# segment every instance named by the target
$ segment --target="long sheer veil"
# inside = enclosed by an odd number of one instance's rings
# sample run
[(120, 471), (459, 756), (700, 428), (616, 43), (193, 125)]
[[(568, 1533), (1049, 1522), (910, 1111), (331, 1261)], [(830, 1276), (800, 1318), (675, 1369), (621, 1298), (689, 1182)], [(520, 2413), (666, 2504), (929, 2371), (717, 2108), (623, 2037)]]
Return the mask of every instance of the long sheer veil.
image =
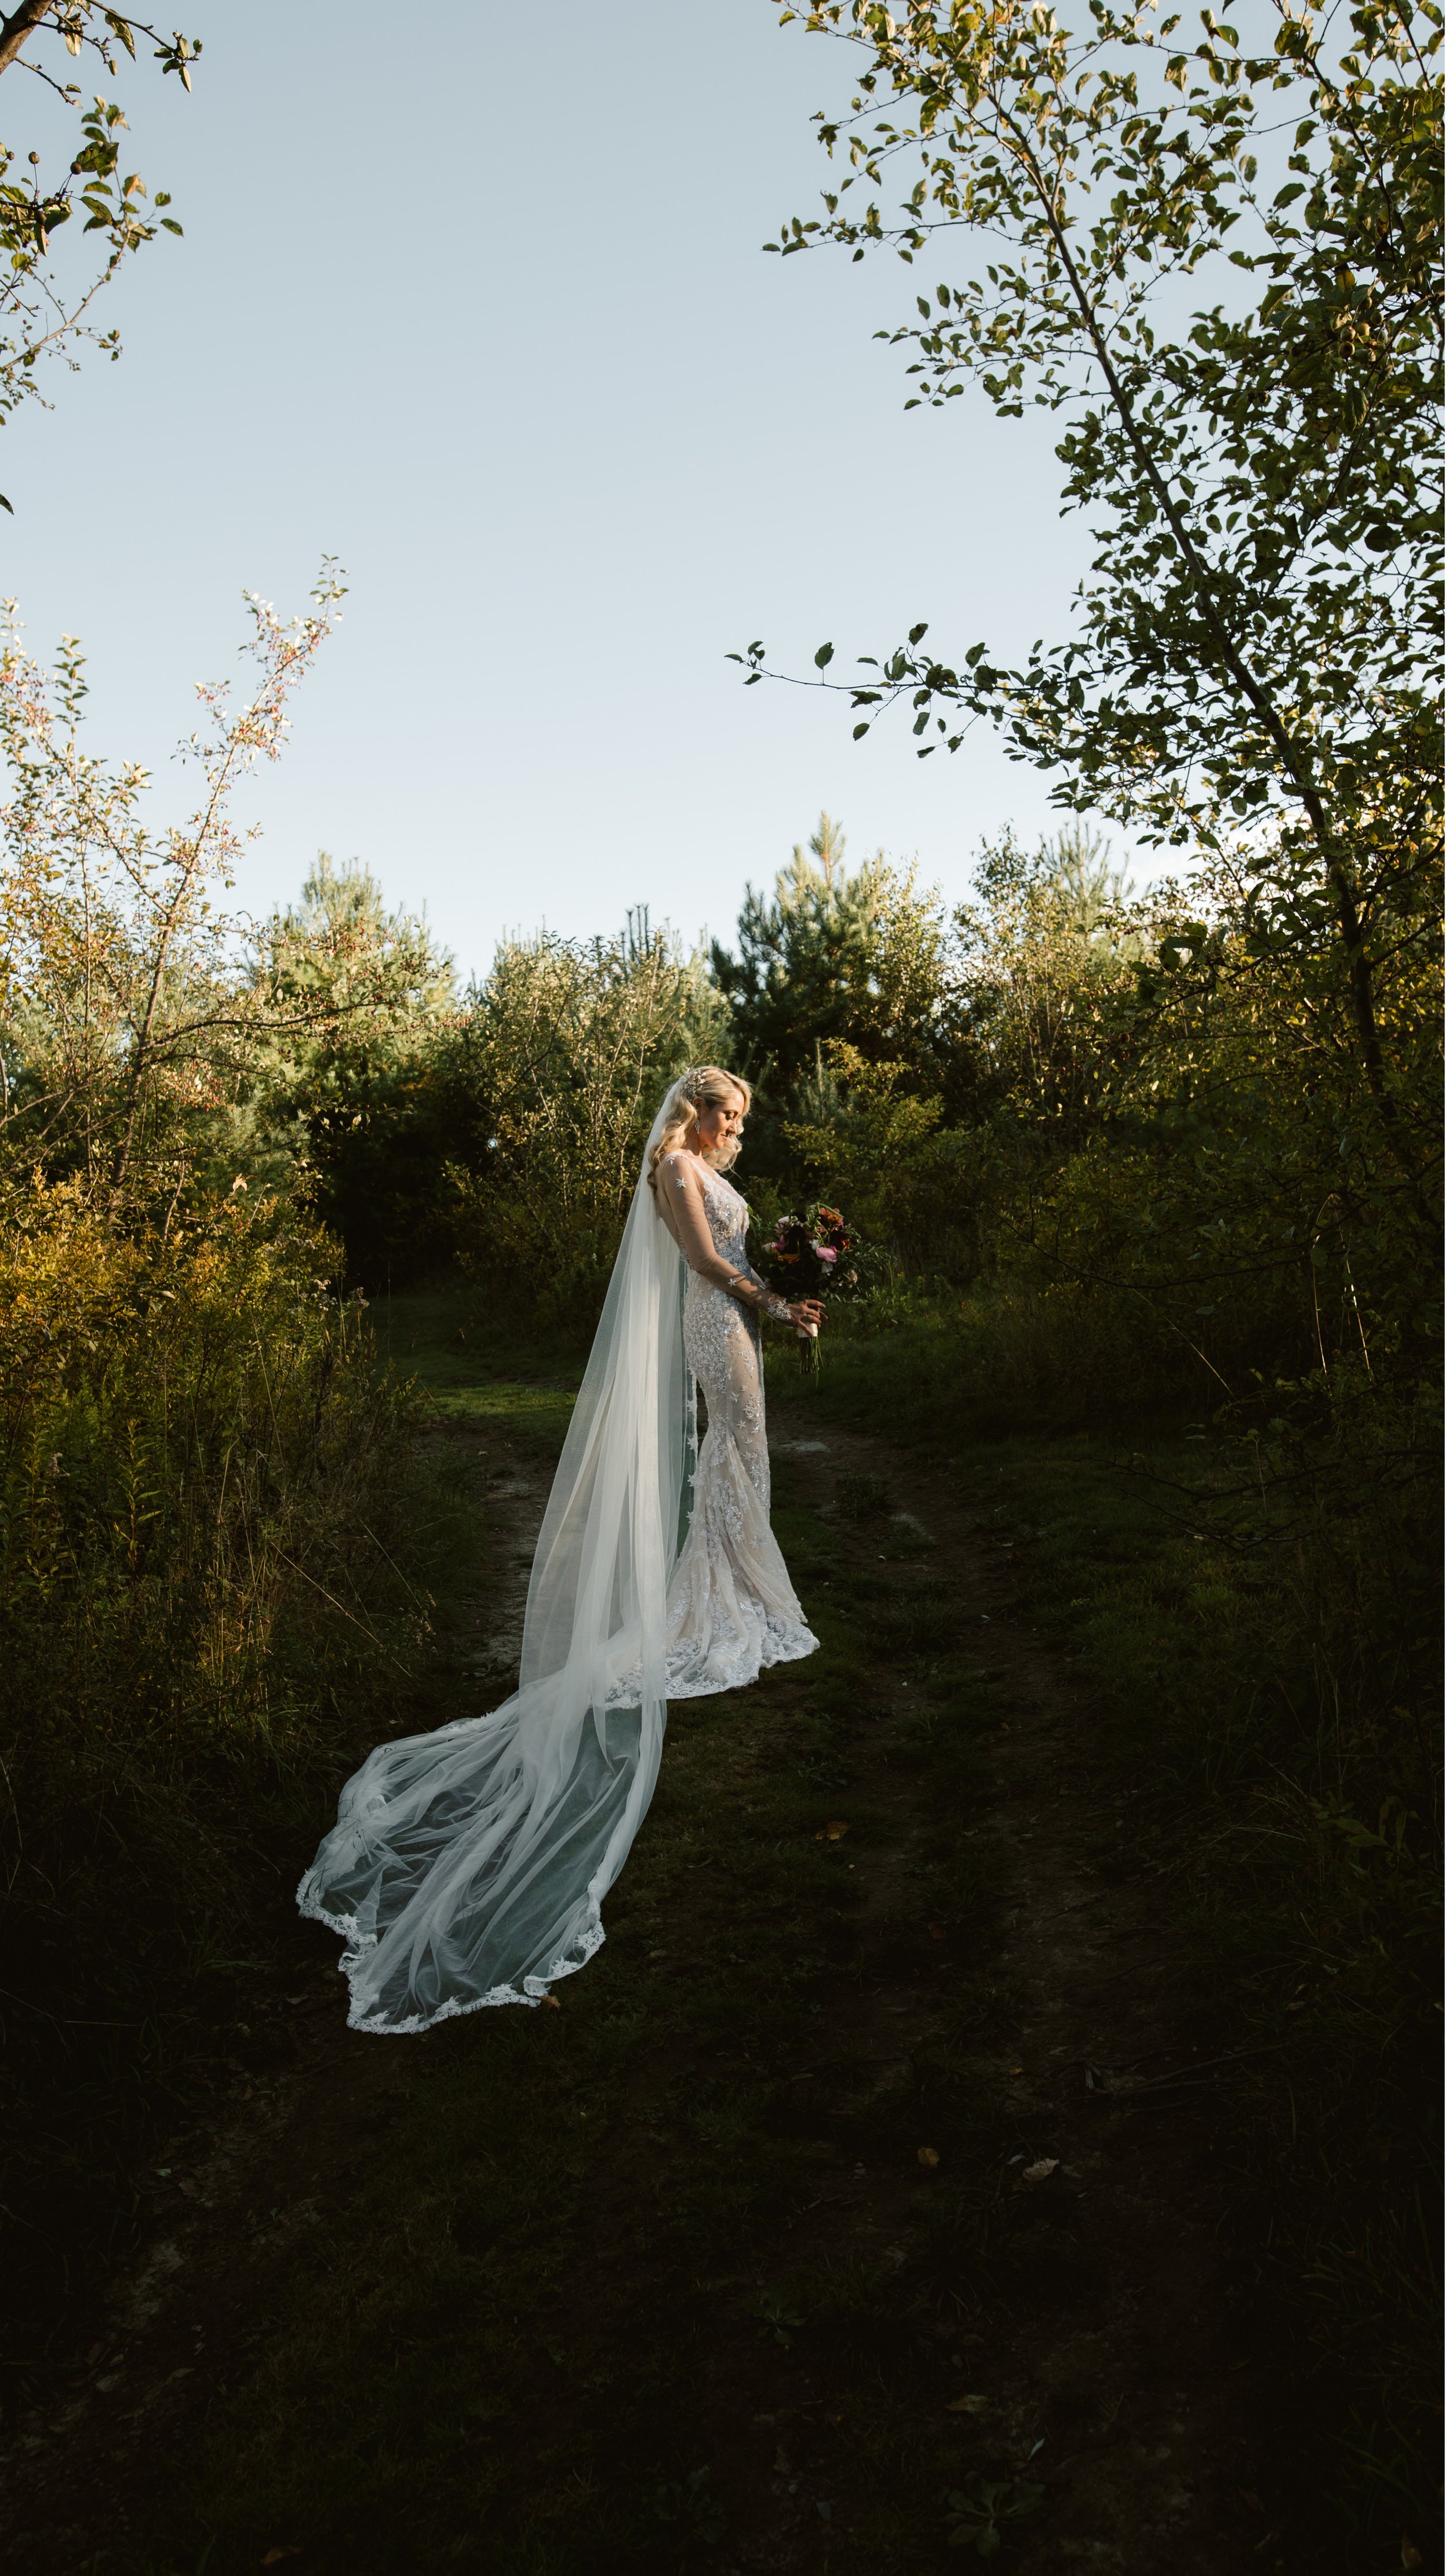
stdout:
[(583, 1966), (602, 1944), (601, 1901), (618, 1876), (653, 1794), (666, 1722), (665, 1608), (693, 1455), (694, 1409), (682, 1343), (684, 1261), (648, 1187), (649, 1156), (683, 1097), (683, 1076), (660, 1105), (650, 1136), (590, 1356), (546, 1509), (530, 1577), (517, 1692), (494, 1713), (376, 1748), (343, 1790), (337, 1820), (297, 1892), (300, 1909), (344, 1935), (353, 2027), (402, 2034), (487, 2005), (536, 2004), (553, 1981)]

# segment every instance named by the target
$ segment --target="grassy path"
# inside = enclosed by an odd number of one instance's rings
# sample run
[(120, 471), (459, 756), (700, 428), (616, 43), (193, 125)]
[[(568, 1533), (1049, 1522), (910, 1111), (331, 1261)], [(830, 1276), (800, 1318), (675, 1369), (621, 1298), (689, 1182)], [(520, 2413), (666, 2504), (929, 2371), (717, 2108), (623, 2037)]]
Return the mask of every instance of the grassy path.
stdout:
[[(156, 2237), (50, 2410), (29, 2426), (14, 2460), (4, 2565), (102, 2576), (213, 2576), (283, 2562), (331, 2576), (451, 2565), (499, 2576), (712, 2569), (916, 2574), (974, 2549), (1021, 2570), (1308, 2570), (1322, 2565), (1294, 2462), (1269, 2457), (1270, 2370), (1245, 2351), (1219, 2216), (1211, 2040), (1176, 1929), (1173, 1868), (1136, 1847), (1130, 1791), (1094, 1753), (1092, 1704), (1057, 1645), (1034, 1632), (1010, 1515), (981, 1484), (963, 1492), (881, 1440), (776, 1403), (777, 1526), (823, 1651), (744, 1694), (686, 1706), (672, 1720), (657, 1801), (607, 1913), (608, 1946), (549, 2011), (485, 2014), (394, 2045), (345, 2033), (333, 1943), (304, 1925), (235, 2036), (232, 2098), (158, 2164)], [(455, 1655), (486, 1706), (507, 1674), (531, 1542), (568, 1396), (556, 1383), (506, 1383), (429, 1345), (424, 1313), (413, 1315), (445, 1440), (470, 1445), (486, 1481), (477, 1587), (462, 1608)]]

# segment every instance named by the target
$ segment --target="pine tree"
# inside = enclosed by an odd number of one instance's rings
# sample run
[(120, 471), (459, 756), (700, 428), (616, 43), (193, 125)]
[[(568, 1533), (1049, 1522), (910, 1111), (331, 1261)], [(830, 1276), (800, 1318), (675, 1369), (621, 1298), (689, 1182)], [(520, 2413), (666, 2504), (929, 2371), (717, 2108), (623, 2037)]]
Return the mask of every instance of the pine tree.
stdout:
[(336, 1010), (410, 1018), (447, 1008), (455, 996), (453, 958), (438, 945), (425, 919), (400, 908), (388, 909), (380, 881), (360, 861), (337, 863), (327, 851), (320, 851), (302, 886), (299, 903), (274, 911), (263, 929), (255, 961), (255, 979), (284, 1004), (300, 997), (325, 998)]
[(1127, 869), (1113, 866), (1106, 836), (1091, 831), (1079, 817), (1041, 845), (1039, 861), (1060, 900), (1061, 909), (1070, 927), (1088, 938), (1128, 899)]
[(941, 1025), (943, 928), (937, 903), (916, 890), (912, 873), (894, 868), (881, 853), (851, 869), (846, 860), (846, 838), (839, 822), (822, 811), (817, 830), (775, 877), (772, 897), (748, 886), (736, 931), (737, 954), (714, 942), (711, 969), (730, 1005), (738, 1061), (782, 1105), (818, 1072), (822, 1047), (836, 1039), (850, 1042), (871, 1061), (898, 1060), (918, 1069), (932, 1056)]

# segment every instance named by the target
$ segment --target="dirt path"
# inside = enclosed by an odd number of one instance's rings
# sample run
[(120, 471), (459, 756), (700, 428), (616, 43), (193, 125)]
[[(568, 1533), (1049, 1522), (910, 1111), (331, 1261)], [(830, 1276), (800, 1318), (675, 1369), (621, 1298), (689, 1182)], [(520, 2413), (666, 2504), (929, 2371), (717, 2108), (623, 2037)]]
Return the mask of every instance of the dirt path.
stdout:
[[(1000, 1929), (987, 1979), (988, 2025), (962, 2074), (995, 2108), (1001, 2141), (1007, 2259), (982, 2265), (981, 2301), (964, 2332), (940, 2321), (940, 2358), (962, 2401), (979, 2400), (986, 2470), (963, 2477), (961, 2528), (984, 2528), (984, 2488), (1000, 2487), (1003, 2515), (1031, 2484), (1046, 2485), (1042, 2509), (1011, 2525), (1013, 2562), (1029, 2573), (1076, 2563), (1105, 2570), (1217, 2570), (1298, 2564), (1271, 2522), (1258, 2436), (1263, 2395), (1233, 2331), (1233, 2281), (1217, 2240), (1213, 2145), (1189, 2106), (1210, 2082), (1176, 1992), (1171, 1878), (1123, 1876), (1110, 1849), (1122, 1812), (1090, 1755), (1090, 1708), (1013, 1609), (1015, 1545), (880, 1443), (835, 1429), (800, 1462), (821, 1500), (845, 1471), (883, 1477), (899, 1507), (937, 1542), (999, 1710), (990, 1734), (991, 1806), (965, 1833), (990, 1847)], [(885, 1749), (873, 1796), (893, 1827), (891, 1848), (878, 1854), (862, 1929), (879, 1931), (878, 1973), (847, 2005), (850, 2062), (873, 2059), (879, 2084), (947, 2046), (953, 1997), (890, 1947), (907, 1884), (934, 1832), (930, 1807)], [(813, 2230), (825, 2239), (843, 2215), (864, 2238), (888, 2230), (910, 2263), (912, 2237), (930, 2230), (911, 2180), (888, 2193), (859, 2166), (820, 2202)], [(772, 2567), (812, 2564), (809, 2552), (763, 2558)], [(900, 1693), (907, 1712), (924, 1688), (915, 1675)]]
[[(611, 1942), (556, 2015), (489, 2015), (396, 2047), (347, 2034), (331, 1952), (301, 1924), (283, 1988), (240, 2036), (232, 2098), (157, 2161), (158, 2233), (5, 2463), (0, 2564), (36, 2571), (214, 2571), (291, 2559), (307, 2568), (655, 2569), (916, 2571), (963, 2543), (1024, 2572), (1309, 2570), (1257, 2430), (1272, 2408), (1236, 2326), (1232, 2261), (1219, 2242), (1211, 2066), (1199, 2060), (1177, 1970), (1173, 1878), (1117, 1859), (1119, 1793), (1093, 1756), (1091, 1709), (1019, 1612), (1013, 1543), (979, 1502), (919, 1480), (908, 1457), (785, 1408), (774, 1424), (786, 1543), (828, 1653), (739, 1701), (756, 1733), (731, 1737), (724, 1703), (672, 1729), (659, 1801), (608, 1916)], [(340, 2276), (350, 2236), (369, 2235), (375, 2172), (401, 2139), (446, 2133), (460, 2089), (503, 2063), (498, 2024), (519, 2067), (551, 2049), (548, 2119), (596, 2120), (576, 2202), (555, 2200), (546, 2257), (501, 2276), (493, 2235), (474, 2268), (467, 2315), (437, 2296), (424, 2337), (475, 2379), (481, 2306), (537, 2298), (537, 2321), (494, 2319), (507, 2387), (452, 2443), (436, 2527), (357, 2526), (329, 2459), (341, 2437), (319, 2421), (315, 2495), (280, 2418), (308, 2382), (284, 2321), (300, 2275)], [(491, 1437), (490, 1582), (474, 1613), (479, 1678), (509, 1662), (547, 1469)], [(710, 1983), (748, 1924), (774, 1927), (764, 1994), (744, 1957), (727, 2003)], [(622, 2097), (581, 2052), (627, 2024), (634, 2053)], [(755, 2177), (686, 2234), (686, 2203), (723, 2190), (731, 2156)], [(794, 1981), (788, 2026), (773, 2017), (785, 1962)], [(449, 2230), (477, 2201), (451, 2181)]]

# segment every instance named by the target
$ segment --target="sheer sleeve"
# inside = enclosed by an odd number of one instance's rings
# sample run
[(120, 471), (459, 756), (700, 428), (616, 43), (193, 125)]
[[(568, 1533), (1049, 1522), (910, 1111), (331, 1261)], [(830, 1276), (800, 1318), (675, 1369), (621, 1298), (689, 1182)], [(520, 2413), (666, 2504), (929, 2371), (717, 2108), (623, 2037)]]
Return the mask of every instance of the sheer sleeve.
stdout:
[(792, 1321), (788, 1301), (772, 1291), (751, 1265), (743, 1275), (754, 1292), (754, 1299), (759, 1311), (775, 1323), (788, 1324)]
[(788, 1304), (774, 1295), (751, 1271), (740, 1271), (722, 1257), (715, 1244), (706, 1213), (703, 1182), (697, 1168), (699, 1158), (682, 1149), (662, 1158), (656, 1172), (660, 1210), (692, 1271), (776, 1322), (790, 1321)]
[(718, 1253), (706, 1217), (702, 1181), (690, 1167), (698, 1158), (681, 1150), (662, 1158), (657, 1173), (663, 1213), (690, 1269), (724, 1287), (737, 1275)]

